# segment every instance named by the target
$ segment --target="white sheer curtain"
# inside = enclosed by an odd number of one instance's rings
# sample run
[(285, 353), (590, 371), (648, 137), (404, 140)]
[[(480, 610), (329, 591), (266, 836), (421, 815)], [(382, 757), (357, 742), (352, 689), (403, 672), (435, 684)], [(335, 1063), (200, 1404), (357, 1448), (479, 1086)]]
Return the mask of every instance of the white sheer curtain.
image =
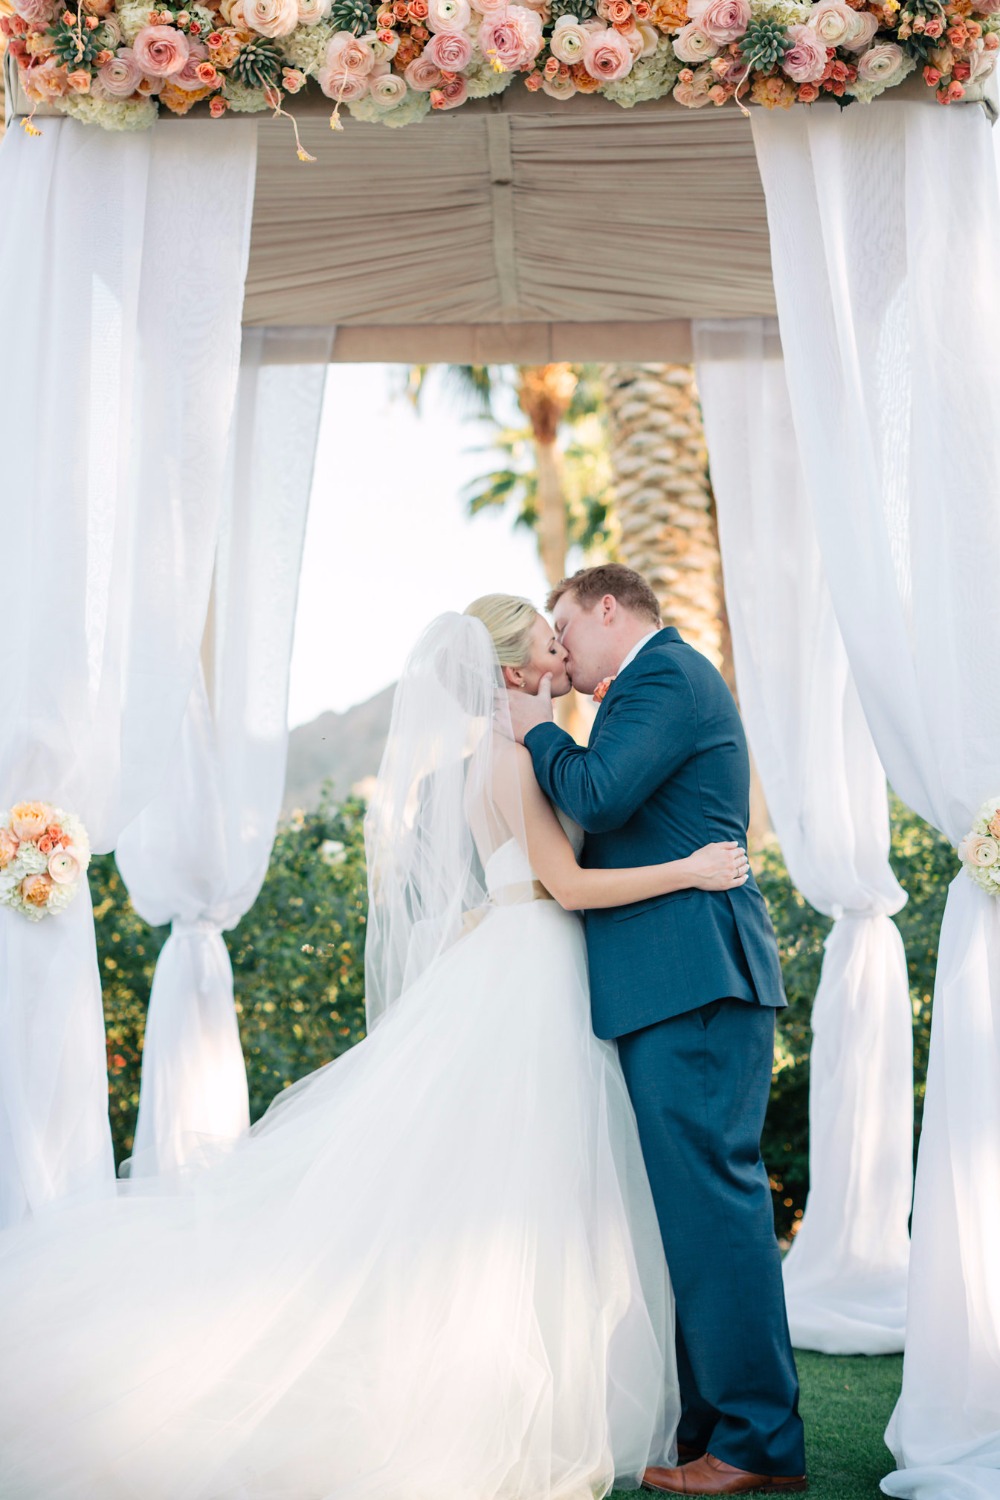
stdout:
[(288, 679), (301, 556), (325, 378), (333, 340), (332, 330), (245, 330), (237, 402), (225, 487), (225, 505), (206, 644), (206, 672), (200, 674), (189, 703), (179, 750), (160, 793), (122, 834), (117, 846), (117, 861), (137, 911), (152, 924), (173, 923), (155, 971), (144, 1045), (140, 1106), (131, 1169), (133, 1175), (167, 1171), (188, 1164), (208, 1145), (227, 1145), (249, 1126), (248, 1088), (234, 1004), (233, 975), (222, 931), (234, 927), (256, 899), (266, 872), (283, 792), (286, 759)]
[[(989, 125), (980, 111), (899, 102), (880, 109), (796, 110), (782, 119), (755, 111), (753, 130), (767, 200), (779, 318), (794, 420), (829, 586), (865, 712), (889, 779), (903, 798), (957, 844), (983, 800), (1000, 790), (1000, 698), (993, 686), (1000, 657), (1000, 402), (1000, 210)], [(916, 1497), (1000, 1497), (1000, 906), (959, 872), (950, 890), (940, 941), (926, 1103), (915, 1190), (903, 1390), (888, 1435), (900, 1469), (882, 1484), (887, 1494)]]
[[(210, 122), (123, 137), (64, 120), (45, 120), (40, 139), (10, 130), (0, 149), (0, 281), (7, 290), (4, 335), (7, 372), (0, 412), (4, 481), (0, 523), (5, 628), (0, 634), (0, 804), (36, 797), (60, 804), (83, 818), (96, 851), (107, 850), (159, 783), (177, 737), (194, 672), (209, 586), (228, 428), (238, 367), (240, 314), (254, 185), (256, 134), (253, 121), (219, 132)], [(101, 994), (89, 897), (82, 893), (64, 915), (35, 924), (0, 909), (0, 1225), (12, 1223), (63, 1193), (110, 1188), (113, 1179)]]
[(891, 917), (906, 900), (888, 864), (889, 828), (885, 778), (861, 709), (826, 585), (793, 429), (777, 324), (774, 320), (695, 321), (694, 349), (717, 506), (726, 592), (741, 708), (775, 828), (793, 880), (814, 907), (837, 920), (829, 936), (814, 1006), (810, 1075), (810, 1190), (802, 1224), (784, 1263), (786, 1301), (794, 1345), (834, 1353), (881, 1353), (902, 1350), (905, 1323), (908, 1229), (912, 1192), (912, 1017), (903, 944)]

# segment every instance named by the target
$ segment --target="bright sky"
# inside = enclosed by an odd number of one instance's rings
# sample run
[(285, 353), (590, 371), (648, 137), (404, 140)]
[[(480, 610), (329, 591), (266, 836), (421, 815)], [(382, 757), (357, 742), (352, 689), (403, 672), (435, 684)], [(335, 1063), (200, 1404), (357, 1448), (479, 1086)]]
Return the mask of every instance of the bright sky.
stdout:
[(294, 727), (329, 709), (340, 711), (365, 700), (396, 679), (410, 646), (430, 619), (446, 609), (461, 609), (479, 594), (500, 591), (525, 595), (541, 605), (546, 590), (533, 539), (525, 530), (514, 530), (512, 513), (498, 510), (469, 519), (459, 495), (464, 482), (490, 469), (489, 455), (468, 451), (483, 442), (482, 429), (467, 420), (437, 379), (429, 386), (419, 416), (404, 396), (393, 396), (393, 379), (400, 367), (331, 365), (328, 374), (300, 587), (290, 685), (289, 724)]

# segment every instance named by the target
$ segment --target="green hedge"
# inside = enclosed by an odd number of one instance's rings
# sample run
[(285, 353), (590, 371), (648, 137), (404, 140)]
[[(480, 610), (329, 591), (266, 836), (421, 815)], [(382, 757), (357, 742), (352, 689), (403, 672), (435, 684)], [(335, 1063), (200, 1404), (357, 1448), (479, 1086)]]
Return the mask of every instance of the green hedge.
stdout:
[[(251, 912), (226, 939), (234, 969), (238, 1012), (247, 1063), (253, 1119), (258, 1117), (275, 1092), (354, 1045), (364, 1034), (363, 956), (366, 898), (361, 802), (354, 800), (294, 818), (279, 830), (265, 884)], [(808, 1185), (808, 1066), (810, 1012), (830, 923), (809, 907), (792, 885), (779, 853), (771, 848), (760, 856), (758, 878), (776, 927), (790, 1006), (779, 1018), (773, 1086), (763, 1148), (771, 1172), (778, 1232), (787, 1237), (802, 1212)], [(112, 1127), (118, 1159), (130, 1152), (137, 1110), (144, 1016), (154, 965), (167, 929), (150, 929), (134, 914), (111, 856), (94, 860), (91, 872), (107, 1024)], [(893, 867), (911, 899), (897, 918), (907, 951), (915, 1025), (917, 1130), (922, 1106), (937, 937), (948, 884), (958, 866), (949, 845), (900, 804), (893, 805)]]

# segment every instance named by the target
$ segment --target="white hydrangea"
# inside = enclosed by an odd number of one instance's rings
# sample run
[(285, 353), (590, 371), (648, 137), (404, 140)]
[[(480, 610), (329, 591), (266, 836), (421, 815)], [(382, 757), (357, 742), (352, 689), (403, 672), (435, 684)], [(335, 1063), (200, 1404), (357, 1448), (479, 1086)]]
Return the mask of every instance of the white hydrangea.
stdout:
[(857, 80), (846, 87), (845, 93), (863, 104), (869, 103), (890, 88), (897, 86), (917, 68), (917, 60), (908, 53), (904, 53), (904, 57), (897, 72), (893, 76), (889, 82)]
[(812, 12), (812, 5), (799, 3), (794, 0), (751, 0), (751, 15), (756, 19), (765, 17), (785, 26), (807, 23)]
[(605, 85), (598, 91), (613, 102), (624, 108), (631, 108), (636, 104), (660, 98), (668, 94), (676, 82), (683, 64), (676, 58), (670, 38), (662, 38), (654, 53), (647, 57), (641, 57), (636, 60), (631, 71), (625, 78)]
[(22, 843), (19, 849), (15, 863), (20, 869), (22, 878), (29, 875), (45, 873), (48, 865), (47, 856), (41, 853), (33, 843)]
[(263, 89), (252, 88), (244, 85), (231, 76), (227, 76), (224, 84), (223, 93), (231, 109), (236, 113), (251, 113), (267, 110), (268, 106)]
[(124, 41), (130, 46), (141, 29), (147, 25), (153, 7), (141, 0), (121, 0), (116, 9), (117, 18), (121, 26)]
[(312, 26), (301, 26), (279, 42), (282, 53), (290, 65), (311, 76), (316, 76), (324, 65), (327, 48), (337, 29), (329, 23), (321, 21)]
[(87, 124), (95, 124), (111, 131), (137, 131), (150, 128), (157, 118), (158, 110), (156, 103), (148, 99), (134, 101), (124, 100), (100, 99), (91, 95), (68, 95), (58, 101), (63, 112)]
[(473, 99), (486, 97), (502, 93), (513, 81), (515, 74), (511, 72), (496, 73), (491, 61), (476, 53), (465, 75), (468, 86), (468, 97)]
[(411, 90), (405, 99), (398, 105), (389, 109), (379, 106), (369, 95), (346, 105), (352, 117), (368, 123), (377, 123), (396, 128), (415, 123), (424, 117), (431, 109), (430, 94)]
[(217, 24), (216, 16), (213, 10), (203, 5), (194, 4), (187, 7), (189, 14), (193, 20), (198, 22), (201, 27), (201, 38), (215, 31)]

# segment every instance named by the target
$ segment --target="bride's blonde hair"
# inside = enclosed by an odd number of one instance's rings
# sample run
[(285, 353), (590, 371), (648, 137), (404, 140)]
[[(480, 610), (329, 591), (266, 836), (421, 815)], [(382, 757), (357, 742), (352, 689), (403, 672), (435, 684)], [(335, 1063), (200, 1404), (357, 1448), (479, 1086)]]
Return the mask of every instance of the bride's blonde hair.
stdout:
[(531, 636), (538, 613), (530, 601), (520, 597), (501, 594), (490, 594), (474, 600), (463, 613), (478, 618), (488, 630), (501, 666), (520, 667), (527, 663), (531, 654)]

